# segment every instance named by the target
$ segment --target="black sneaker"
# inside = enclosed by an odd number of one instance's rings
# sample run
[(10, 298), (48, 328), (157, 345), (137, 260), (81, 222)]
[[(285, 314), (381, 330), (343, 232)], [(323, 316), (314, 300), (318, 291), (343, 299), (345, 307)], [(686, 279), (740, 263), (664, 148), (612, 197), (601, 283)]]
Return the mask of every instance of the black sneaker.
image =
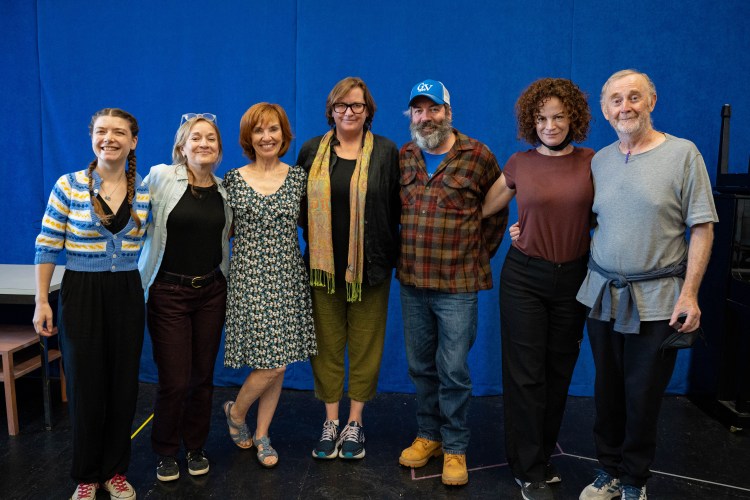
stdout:
[(545, 482), (548, 484), (553, 484), (560, 483), (562, 479), (560, 474), (556, 467), (550, 462), (545, 465)]
[(538, 482), (524, 482), (522, 486), (522, 496), (524, 500), (554, 500), (554, 497), (550, 488), (543, 480)]
[(339, 436), (339, 428), (337, 423), (332, 420), (327, 420), (324, 424), (321, 437), (318, 443), (312, 452), (312, 456), (315, 458), (324, 459), (332, 459), (337, 457), (338, 453), (337, 441)]
[(177, 480), (180, 475), (178, 463), (174, 457), (170, 456), (161, 456), (158, 463), (156, 470), (157, 479), (161, 481), (166, 482)]
[(340, 448), (338, 456), (343, 459), (362, 459), (365, 455), (365, 450), (364, 445), (365, 439), (362, 426), (355, 421), (351, 421), (342, 431), (338, 441)]
[(187, 454), (187, 461), (189, 474), (193, 476), (203, 475), (209, 472), (209, 462), (205, 454), (204, 450), (200, 449), (201, 450), (189, 451)]

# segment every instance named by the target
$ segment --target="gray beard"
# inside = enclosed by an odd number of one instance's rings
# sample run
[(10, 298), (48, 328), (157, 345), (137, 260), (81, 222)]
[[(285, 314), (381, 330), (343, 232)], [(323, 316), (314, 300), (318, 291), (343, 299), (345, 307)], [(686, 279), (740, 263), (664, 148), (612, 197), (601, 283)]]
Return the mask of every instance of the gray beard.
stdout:
[(412, 140), (417, 144), (420, 149), (427, 150), (433, 150), (446, 141), (452, 133), (452, 119), (446, 118), (439, 124), (433, 122), (435, 129), (432, 133), (425, 135), (421, 135), (421, 127), (425, 124), (410, 124), (410, 129)]

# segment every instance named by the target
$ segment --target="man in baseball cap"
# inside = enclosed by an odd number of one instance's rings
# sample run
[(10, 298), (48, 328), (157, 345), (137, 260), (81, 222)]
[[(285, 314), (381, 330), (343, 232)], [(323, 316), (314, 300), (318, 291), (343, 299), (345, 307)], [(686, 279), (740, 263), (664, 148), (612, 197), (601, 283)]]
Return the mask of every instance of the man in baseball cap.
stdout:
[(427, 97), (437, 104), (441, 105), (446, 104), (450, 106), (450, 96), (448, 91), (445, 87), (442, 82), (428, 79), (418, 83), (413, 88), (410, 95), (409, 106), (413, 102), (416, 97), (421, 96)]
[(433, 457), (444, 455), (442, 482), (449, 485), (462, 485), (468, 482), (466, 451), (469, 443), (468, 408), (472, 389), (467, 358), (477, 334), (477, 291), (492, 288), (490, 258), (499, 246), (507, 221), (507, 209), (482, 220), (482, 200), (501, 172), (494, 154), (483, 144), (453, 129), (449, 92), (440, 81), (424, 80), (415, 85), (410, 93), (408, 115), (412, 140), (401, 148), (400, 155), (402, 212), (401, 217), (401, 249), (397, 272), (401, 285), (401, 297), (405, 342), (409, 373), (417, 392), (417, 436), (411, 446), (403, 450), (398, 463), (408, 467), (422, 467)]

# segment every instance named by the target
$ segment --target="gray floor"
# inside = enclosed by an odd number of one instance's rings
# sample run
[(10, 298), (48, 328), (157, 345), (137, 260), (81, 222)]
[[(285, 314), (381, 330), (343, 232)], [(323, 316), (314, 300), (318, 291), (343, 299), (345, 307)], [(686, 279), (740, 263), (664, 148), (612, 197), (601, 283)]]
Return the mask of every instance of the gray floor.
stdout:
[[(445, 487), (440, 483), (441, 460), (432, 460), (426, 467), (414, 471), (399, 466), (396, 461), (401, 449), (411, 443), (415, 432), (414, 395), (381, 394), (366, 408), (365, 423), (367, 456), (361, 461), (315, 461), (309, 455), (322, 427), (323, 408), (308, 391), (284, 391), (271, 432), (272, 441), (280, 456), (279, 466), (271, 471), (260, 468), (253, 452), (236, 448), (229, 438), (220, 406), (225, 399), (234, 399), (236, 388), (216, 388), (214, 414), (207, 452), (211, 461), (210, 474), (196, 480), (183, 470), (181, 479), (164, 485), (154, 478), (155, 459), (149, 445), (150, 424), (146, 424), (133, 440), (133, 455), (128, 477), (138, 492), (138, 499), (262, 498), (267, 499), (476, 499), (521, 499), (521, 495), (505, 463), (501, 397), (473, 398), (471, 412), (472, 441), (467, 455), (471, 481), (464, 487)], [(750, 443), (749, 430), (733, 434), (683, 397), (665, 397), (661, 418), (661, 438), (648, 491), (651, 499), (750, 499)], [(70, 453), (67, 407), (59, 401), (59, 390), (53, 405), (54, 430), (44, 432), (38, 379), (18, 380), (21, 434), (11, 438), (4, 432), (0, 437), (0, 497), (4, 499), (67, 499), (75, 488), (68, 476)], [(559, 452), (553, 459), (563, 476), (563, 482), (553, 488), (558, 500), (577, 498), (581, 489), (591, 481), (596, 465), (592, 444), (593, 399), (571, 397), (559, 441)], [(155, 386), (142, 383), (139, 405), (134, 425), (134, 431), (150, 417)], [(99, 500), (108, 498), (100, 491)]]

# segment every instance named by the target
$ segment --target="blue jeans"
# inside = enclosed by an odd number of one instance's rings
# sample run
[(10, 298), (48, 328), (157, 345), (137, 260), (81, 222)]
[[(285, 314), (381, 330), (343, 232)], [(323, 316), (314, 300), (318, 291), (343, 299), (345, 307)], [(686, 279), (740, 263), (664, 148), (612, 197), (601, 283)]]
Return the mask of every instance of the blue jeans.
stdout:
[(465, 454), (468, 445), (470, 434), (467, 423), (469, 402), (472, 388), (467, 359), (477, 333), (477, 292), (449, 293), (401, 285), (401, 299), (408, 370), (417, 392), (417, 409), (418, 437), (442, 442), (444, 453)]

